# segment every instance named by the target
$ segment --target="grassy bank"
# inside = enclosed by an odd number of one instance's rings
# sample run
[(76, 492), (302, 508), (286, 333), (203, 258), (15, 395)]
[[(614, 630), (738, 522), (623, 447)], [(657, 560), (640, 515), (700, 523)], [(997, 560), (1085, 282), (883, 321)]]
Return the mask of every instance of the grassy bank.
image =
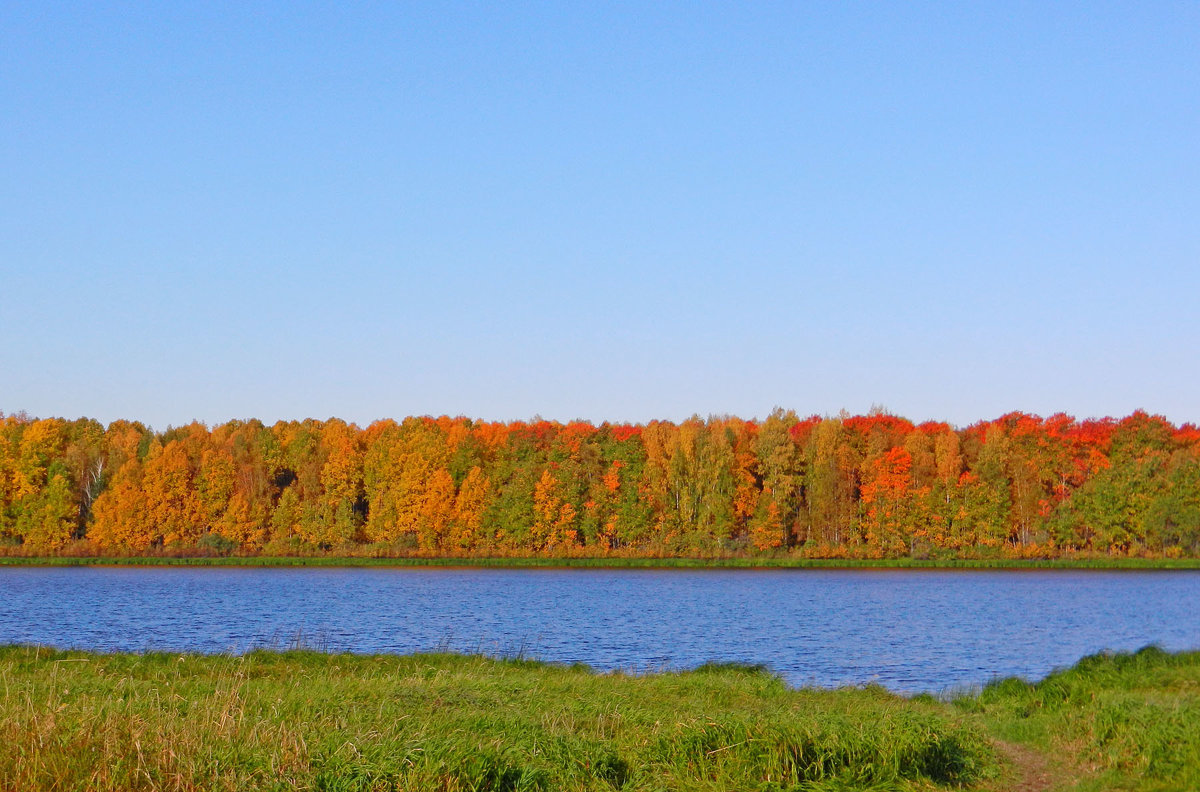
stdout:
[(178, 557), (166, 556), (128, 557), (70, 556), (66, 557), (0, 556), (0, 566), (211, 566), (268, 567), (469, 567), (492, 568), (661, 568), (702, 569), (711, 568), (761, 569), (1200, 569), (1200, 558), (1173, 558), (1083, 557), (1048, 559), (827, 559), (805, 558), (662, 558), (628, 557), (565, 558), (519, 557), (484, 558), (472, 557), (374, 557), (329, 555), (325, 556), (246, 556)]
[(729, 666), (637, 677), (595, 674), (586, 668), (446, 655), (364, 657), (297, 652), (205, 657), (166, 654), (104, 655), (11, 648), (0, 650), (0, 779), (12, 789), (610, 790), (615, 789), (709, 790), (728, 789), (781, 790), (805, 783), (813, 790), (859, 788), (927, 789), (934, 785), (977, 782), (992, 773), (993, 761), (985, 736), (958, 713), (936, 702), (904, 700), (880, 690), (796, 691), (763, 671)]
[(1069, 788), (1084, 792), (1105, 792), (1109, 790), (1200, 790), (1200, 652), (1171, 654), (1149, 647), (1133, 654), (1090, 657), (1035, 684), (1012, 678), (988, 685), (979, 695), (958, 699), (954, 705), (963, 712), (974, 714), (987, 731), (999, 739), (1030, 747), (1043, 754), (1061, 759), (1053, 774), (1061, 780), (1083, 779)]
[(242, 656), (94, 654), (4, 647), (0, 652), (0, 788), (29, 790), (68, 789), (573, 790), (759, 790), (1106, 789), (1179, 790), (1196, 788), (1200, 777), (1200, 654), (1169, 655), (1152, 650), (1111, 658), (1090, 658), (1035, 685), (1008, 679), (947, 704), (927, 697), (904, 699), (877, 688), (830, 691), (794, 690), (761, 669), (727, 666), (641, 676), (595, 673), (585, 668), (451, 655), (355, 656), (297, 652), (257, 652)]

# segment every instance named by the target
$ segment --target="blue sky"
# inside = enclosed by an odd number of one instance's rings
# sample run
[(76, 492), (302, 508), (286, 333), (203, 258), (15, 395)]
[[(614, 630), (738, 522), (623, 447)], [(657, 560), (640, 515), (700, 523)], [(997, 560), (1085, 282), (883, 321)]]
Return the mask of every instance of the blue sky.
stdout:
[(337, 416), (361, 423), (412, 414), (636, 421), (727, 413), (760, 418), (778, 404), (804, 413), (864, 412), (876, 403), (908, 418), (968, 423), (1014, 410), (1102, 417), (1144, 408), (1179, 422), (1200, 420), (1200, 8), (1195, 2), (934, 4), (796, 3), (404, 3), (5, 4), (0, 10), (0, 411), (168, 423)]

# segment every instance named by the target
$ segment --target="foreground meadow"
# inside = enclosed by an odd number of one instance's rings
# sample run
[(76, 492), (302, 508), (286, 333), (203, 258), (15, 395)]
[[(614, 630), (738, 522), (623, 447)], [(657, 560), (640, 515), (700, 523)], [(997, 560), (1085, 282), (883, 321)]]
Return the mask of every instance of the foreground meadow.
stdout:
[(1137, 789), (1191, 789), (1200, 779), (1200, 655), (1144, 651), (1132, 656), (1092, 659), (1034, 685), (1008, 679), (949, 703), (928, 697), (902, 698), (878, 688), (828, 690), (790, 689), (774, 676), (756, 668), (716, 665), (687, 672), (628, 676), (526, 661), (452, 655), (362, 656), (260, 651), (241, 656), (169, 654), (100, 654), (10, 646), (0, 650), (0, 785), (7, 790), (241, 790), (724, 790)]

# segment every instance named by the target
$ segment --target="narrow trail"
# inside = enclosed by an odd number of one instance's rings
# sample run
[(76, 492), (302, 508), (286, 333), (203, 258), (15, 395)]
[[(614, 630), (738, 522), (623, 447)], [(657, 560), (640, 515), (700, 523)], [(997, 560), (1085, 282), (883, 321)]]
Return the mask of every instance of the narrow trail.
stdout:
[(1052, 766), (1046, 755), (1030, 747), (1001, 740), (993, 740), (993, 744), (1011, 765), (1014, 771), (1014, 777), (1005, 785), (997, 787), (1005, 792), (1049, 792), (1053, 790), (1063, 789), (1070, 779), (1061, 769)]

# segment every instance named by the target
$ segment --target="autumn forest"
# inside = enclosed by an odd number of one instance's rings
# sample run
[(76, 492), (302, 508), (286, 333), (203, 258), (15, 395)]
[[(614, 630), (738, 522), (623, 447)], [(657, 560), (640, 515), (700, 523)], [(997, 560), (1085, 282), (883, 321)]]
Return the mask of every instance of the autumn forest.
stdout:
[(914, 423), (876, 410), (868, 416), (808, 417), (777, 410), (760, 423), (726, 416), (634, 425), (542, 422), (497, 423), (450, 417), (378, 421), (363, 429), (336, 419), (283, 422), (234, 421), (209, 428), (199, 422), (157, 433), (132, 421), (33, 419), (23, 414), (0, 416), (0, 555), (197, 555), (582, 556), (1010, 557), (1033, 558), (1079, 555), (1200, 556), (1200, 429), (1138, 412), (1122, 419), (1083, 420), (1014, 413), (959, 429), (943, 423)]

